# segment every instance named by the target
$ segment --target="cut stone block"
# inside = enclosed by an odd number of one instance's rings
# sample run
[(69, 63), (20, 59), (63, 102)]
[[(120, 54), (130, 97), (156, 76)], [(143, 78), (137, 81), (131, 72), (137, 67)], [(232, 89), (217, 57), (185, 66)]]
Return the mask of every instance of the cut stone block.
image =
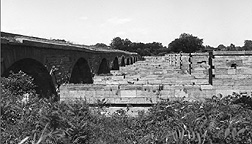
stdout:
[(120, 90), (120, 96), (123, 97), (136, 97), (137, 95), (136, 90)]

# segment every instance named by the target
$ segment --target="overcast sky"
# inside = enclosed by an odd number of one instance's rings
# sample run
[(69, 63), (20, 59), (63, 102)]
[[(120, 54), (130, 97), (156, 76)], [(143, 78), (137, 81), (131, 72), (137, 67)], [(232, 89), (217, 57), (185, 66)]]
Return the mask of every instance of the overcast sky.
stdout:
[(76, 43), (90, 45), (98, 43), (104, 43), (108, 45), (114, 37), (128, 38), (133, 42), (161, 42), (165, 47), (182, 33), (188, 33), (203, 39), (204, 45), (208, 45), (216, 47), (220, 44), (229, 45), (232, 43), (238, 46), (243, 46), (245, 40), (252, 40), (252, 0), (1, 0), (1, 31), (46, 38), (63, 39)]

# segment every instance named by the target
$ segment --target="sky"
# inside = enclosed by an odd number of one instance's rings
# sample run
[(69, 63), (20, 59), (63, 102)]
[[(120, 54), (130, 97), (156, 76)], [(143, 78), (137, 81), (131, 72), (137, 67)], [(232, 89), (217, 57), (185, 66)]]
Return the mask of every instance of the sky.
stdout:
[(1, 31), (44, 38), (63, 39), (75, 43), (89, 45), (93, 45), (97, 43), (104, 43), (109, 45), (112, 39), (116, 37), (127, 38), (133, 42), (141, 42), (145, 43), (160, 42), (165, 46), (178, 37), (183, 33), (187, 33), (197, 37), (203, 39), (203, 45), (208, 45), (216, 47), (221, 43), (228, 47), (231, 43), (237, 46), (244, 46), (244, 40), (252, 40), (252, 0), (1, 0)]

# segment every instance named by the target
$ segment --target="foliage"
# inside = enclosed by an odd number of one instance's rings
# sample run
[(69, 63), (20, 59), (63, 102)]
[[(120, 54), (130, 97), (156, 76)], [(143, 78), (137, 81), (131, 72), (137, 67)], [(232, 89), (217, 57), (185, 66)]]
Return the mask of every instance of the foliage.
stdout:
[(33, 79), (29, 76), (23, 72), (21, 70), (20, 72), (15, 74), (12, 72), (10, 72), (10, 74), (8, 78), (1, 78), (1, 85), (4, 91), (2, 92), (7, 93), (9, 93), (13, 95), (22, 95), (26, 93), (34, 93), (34, 92), (35, 85), (33, 83)]
[(246, 50), (252, 50), (252, 40), (245, 40), (244, 43), (243, 49)]
[(115, 37), (111, 42), (110, 46), (114, 49), (124, 50), (126, 51), (135, 52), (142, 56), (160, 55), (163, 55), (169, 52), (169, 50), (165, 47), (161, 44), (163, 43), (155, 42), (149, 43), (133, 42), (132, 42), (128, 39), (123, 39), (119, 37)]
[(162, 43), (157, 42), (147, 43), (137, 42), (133, 42), (128, 39), (123, 39), (119, 37), (116, 37), (111, 41), (110, 46), (111, 48), (133, 52), (135, 52), (142, 56), (162, 56), (168, 53), (177, 53), (182, 52), (186, 53), (201, 52), (207, 52), (215, 50), (216, 51), (235, 51), (248, 50), (252, 50), (252, 41), (250, 40), (245, 40), (244, 42), (244, 46), (240, 47), (241, 46), (235, 46), (235, 45), (231, 43), (230, 46), (225, 46), (221, 44), (217, 47), (216, 48), (208, 45), (204, 46), (203, 45), (203, 40), (197, 37), (190, 34), (184, 33), (182, 34), (181, 34), (179, 38), (177, 38), (171, 42), (169, 43), (168, 48), (162, 45)]
[(88, 117), (87, 116), (89, 111), (87, 104), (80, 101), (70, 104), (53, 102), (53, 99), (38, 99), (35, 93), (34, 86), (32, 83), (33, 79), (22, 72), (16, 74), (12, 74), (7, 78), (1, 78), (2, 87), (1, 106), (1, 143), (31, 143), (84, 143), (88, 141), (88, 137), (91, 133), (88, 131), (89, 129), (87, 122)]
[(184, 33), (180, 35), (180, 37), (171, 42), (168, 46), (169, 49), (173, 52), (179, 53), (177, 52), (191, 53), (202, 50), (204, 48), (202, 44), (203, 44), (203, 39), (199, 39), (199, 38), (190, 34), (188, 34)]
[(225, 46), (222, 44), (219, 45), (216, 49), (216, 50), (225, 51), (243, 51), (243, 50), (247, 51), (252, 50), (252, 40), (245, 40), (244, 42), (244, 46), (240, 47), (241, 46), (235, 46), (235, 45), (231, 43), (230, 46)]
[[(252, 143), (252, 113), (251, 106), (252, 100), (250, 97), (234, 93), (233, 95), (221, 98), (215, 96), (211, 99), (207, 99), (203, 102), (196, 101), (190, 102), (181, 100), (179, 101), (163, 101), (155, 105), (146, 113), (140, 112), (137, 117), (129, 117), (124, 110), (119, 110), (111, 115), (107, 116), (95, 110), (91, 110), (84, 100), (78, 100), (66, 103), (62, 102), (53, 102), (49, 99), (38, 99), (33, 91), (32, 79), (21, 72), (17, 74), (13, 74), (7, 78), (2, 78), (1, 119), (1, 143), (18, 143), (22, 144), (27, 143), (37, 144), (44, 143), (52, 144), (87, 143), (94, 143), (122, 144), (135, 143), (144, 144), (148, 143), (159, 144), (178, 144), (197, 143), (201, 144), (222, 143), (234, 144), (239, 143)], [(29, 94), (29, 99), (24, 102), (22, 100), (27, 91)], [(97, 104), (102, 108), (106, 101), (102, 101)]]
[(102, 43), (98, 43), (93, 46), (97, 47), (108, 48), (108, 46), (106, 44)]
[(222, 44), (220, 44), (217, 48), (216, 50), (222, 50), (222, 51), (226, 50), (226, 47)]

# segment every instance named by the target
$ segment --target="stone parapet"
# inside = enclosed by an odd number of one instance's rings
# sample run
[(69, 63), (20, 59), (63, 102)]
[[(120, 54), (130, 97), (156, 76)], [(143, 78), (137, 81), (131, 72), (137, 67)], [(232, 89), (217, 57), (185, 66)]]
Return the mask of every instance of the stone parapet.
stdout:
[(226, 56), (231, 55), (232, 56), (247, 55), (252, 55), (252, 51), (213, 51), (213, 55), (217, 56), (221, 55), (219, 56)]
[(215, 95), (217, 96), (220, 95), (224, 96), (231, 95), (234, 93), (240, 93), (245, 94), (252, 97), (252, 85), (248, 86), (238, 86), (224, 85), (220, 86), (204, 85), (161, 85), (139, 85), (129, 86), (123, 85), (125, 86), (111, 85), (106, 86), (104, 85), (94, 85), (91, 84), (87, 85), (62, 85), (60, 88), (60, 101), (67, 101), (77, 99), (82, 99), (86, 100), (89, 104), (96, 104), (98, 100), (105, 100), (107, 104), (155, 104), (160, 101), (166, 99), (174, 100), (178, 99), (193, 100), (203, 100), (206, 98), (210, 98)]

